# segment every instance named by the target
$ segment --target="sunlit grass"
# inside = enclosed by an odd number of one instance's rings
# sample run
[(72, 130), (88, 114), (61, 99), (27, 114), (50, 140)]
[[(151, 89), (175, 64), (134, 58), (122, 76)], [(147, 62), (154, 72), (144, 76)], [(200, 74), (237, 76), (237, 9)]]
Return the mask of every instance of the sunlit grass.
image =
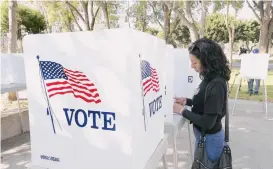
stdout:
[[(238, 99), (252, 100), (263, 101), (264, 97), (263, 94), (264, 90), (264, 86), (262, 80), (260, 86), (259, 93), (258, 95), (254, 95), (250, 96), (248, 93), (248, 88), (247, 79), (243, 79), (242, 82), (241, 88), (238, 95)], [(232, 72), (231, 78), (229, 82), (231, 92), (230, 94), (230, 98), (234, 98), (235, 97), (239, 82), (239, 76), (238, 76), (236, 77), (236, 72), (237, 74), (239, 71), (238, 69), (234, 69)], [(269, 102), (273, 102), (273, 71), (269, 71), (268, 73), (268, 77), (266, 82), (267, 86), (267, 94), (268, 100)], [(233, 87), (234, 88), (231, 88), (235, 77), (236, 78)], [(255, 80), (253, 86), (255, 87)]]

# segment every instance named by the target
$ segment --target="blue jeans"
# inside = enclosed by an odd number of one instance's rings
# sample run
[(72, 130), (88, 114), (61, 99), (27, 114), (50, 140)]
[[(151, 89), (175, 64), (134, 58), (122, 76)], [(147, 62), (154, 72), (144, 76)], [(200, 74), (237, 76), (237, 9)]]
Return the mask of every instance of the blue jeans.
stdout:
[[(249, 94), (252, 94), (253, 92), (253, 87), (254, 79), (248, 79), (248, 90)], [(259, 90), (260, 86), (260, 79), (255, 79), (255, 83), (256, 83), (254, 90), (254, 93), (257, 94)]]
[[(213, 162), (218, 160), (219, 159), (221, 155), (225, 144), (224, 137), (224, 130), (221, 130), (220, 132), (213, 134), (206, 134), (205, 136), (205, 140), (206, 152), (208, 156), (209, 160)], [(201, 137), (201, 133), (194, 127), (193, 128), (194, 134), (196, 139), (195, 146), (195, 151), (197, 148), (199, 140), (200, 142)]]

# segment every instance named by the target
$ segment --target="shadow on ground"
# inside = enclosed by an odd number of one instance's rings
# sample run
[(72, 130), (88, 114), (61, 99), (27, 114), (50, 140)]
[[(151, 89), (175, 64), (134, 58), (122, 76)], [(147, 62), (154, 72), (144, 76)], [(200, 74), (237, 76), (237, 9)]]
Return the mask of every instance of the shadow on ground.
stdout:
[(1, 165), (1, 169), (25, 169), (29, 165), (30, 157), (30, 144), (29, 139), (30, 137), (28, 133), (8, 139), (1, 142)]

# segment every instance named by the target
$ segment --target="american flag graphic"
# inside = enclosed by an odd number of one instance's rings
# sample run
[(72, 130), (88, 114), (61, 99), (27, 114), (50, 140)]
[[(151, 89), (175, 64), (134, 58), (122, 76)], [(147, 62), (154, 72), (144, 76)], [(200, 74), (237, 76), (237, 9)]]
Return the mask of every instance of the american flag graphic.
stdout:
[(75, 98), (78, 98), (84, 100), (84, 101), (89, 103), (93, 102), (97, 104), (101, 102), (99, 94), (96, 87), (95, 87), (94, 83), (91, 82), (83, 72), (72, 70), (65, 68), (60, 64), (55, 62), (49, 61), (40, 61), (40, 66), (43, 77), (48, 94), (49, 98), (54, 96), (56, 95), (73, 94)]
[(157, 92), (160, 90), (159, 83), (158, 75), (155, 69), (151, 67), (150, 63), (144, 60), (142, 60), (141, 63), (142, 81), (144, 97), (148, 92), (152, 91)]

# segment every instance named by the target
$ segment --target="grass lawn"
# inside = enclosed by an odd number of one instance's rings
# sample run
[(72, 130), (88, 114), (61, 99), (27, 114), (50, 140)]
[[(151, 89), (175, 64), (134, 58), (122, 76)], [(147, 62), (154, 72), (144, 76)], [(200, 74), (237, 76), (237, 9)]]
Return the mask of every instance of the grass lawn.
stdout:
[[(249, 96), (248, 91), (247, 79), (243, 79), (242, 81), (241, 90), (240, 90), (238, 95), (238, 99), (253, 100), (259, 101), (263, 101), (264, 97), (263, 96), (264, 88), (262, 80), (261, 82), (259, 92), (259, 93), (260, 94), (256, 95)], [(230, 98), (234, 98), (235, 97), (239, 82), (239, 76), (236, 77), (232, 90), (231, 87), (235, 77), (235, 74), (239, 72), (239, 70), (237, 69), (233, 69), (231, 76), (231, 78), (229, 82), (230, 86), (231, 93), (230, 94)], [(273, 71), (269, 71), (268, 73), (268, 77), (266, 82), (267, 86), (267, 94), (268, 100), (269, 102), (273, 102)], [(253, 86), (254, 88), (255, 86), (255, 80)]]

